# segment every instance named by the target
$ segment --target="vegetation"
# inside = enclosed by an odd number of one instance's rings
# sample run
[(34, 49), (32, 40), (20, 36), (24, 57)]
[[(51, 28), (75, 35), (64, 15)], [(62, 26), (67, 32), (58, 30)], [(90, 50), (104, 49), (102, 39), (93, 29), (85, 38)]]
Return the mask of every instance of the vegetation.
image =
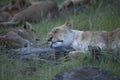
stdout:
[[(109, 70), (113, 71), (116, 74), (120, 76), (120, 60), (118, 55), (120, 55), (120, 54), (112, 53), (111, 51), (105, 52), (104, 51), (105, 57), (100, 60), (96, 60), (89, 54), (80, 54), (80, 57), (77, 59), (65, 61), (67, 60), (65, 58), (61, 58), (59, 61), (59, 63), (53, 64), (53, 62), (48, 62), (50, 61), (45, 62), (41, 62), (41, 61), (36, 59), (34, 60), (28, 61), (24, 61), (15, 56), (11, 54), (9, 54), (9, 52), (5, 50), (1, 50), (0, 53), (0, 80), (51, 80), (54, 75), (61, 71), (67, 70), (78, 67), (83, 66), (95, 66)], [(43, 19), (40, 23), (32, 23), (33, 26), (39, 36), (41, 40), (45, 40), (45, 38), (47, 34), (52, 28), (60, 25), (64, 23), (67, 18), (69, 18), (73, 19), (74, 23), (74, 29), (85, 30), (106, 30), (110, 31), (115, 29), (119, 27), (120, 25), (120, 20), (119, 9), (116, 9), (120, 6), (118, 5), (116, 5), (118, 0), (99, 0), (97, 3), (97, 5), (91, 6), (86, 6), (86, 8), (85, 8), (78, 13), (73, 13), (67, 12), (60, 17), (52, 20)], [(57, 0), (55, 1), (59, 1), (61, 0)]]

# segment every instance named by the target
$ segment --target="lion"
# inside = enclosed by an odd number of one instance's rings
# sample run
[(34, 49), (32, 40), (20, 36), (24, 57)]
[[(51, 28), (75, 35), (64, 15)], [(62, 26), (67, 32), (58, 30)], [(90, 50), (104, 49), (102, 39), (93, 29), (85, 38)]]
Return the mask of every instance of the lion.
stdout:
[(7, 5), (2, 8), (1, 11), (6, 12), (7, 12), (12, 16), (13, 16), (17, 13), (32, 5), (31, 1), (29, 0), (11, 0), (11, 2)]
[(59, 10), (62, 11), (63, 11), (72, 7), (73, 8), (77, 10), (81, 9), (81, 5), (86, 5), (87, 4), (91, 5), (96, 3), (96, 0), (66, 0), (60, 5), (59, 6)]
[(4, 22), (8, 21), (12, 19), (12, 17), (8, 12), (0, 11), (0, 22)]
[(24, 24), (24, 25), (23, 29), (8, 29), (4, 31), (0, 32), (0, 44), (7, 48), (11, 48), (15, 49), (25, 47), (32, 46), (33, 44), (38, 42), (39, 40), (39, 39), (35, 32), (32, 28), (31, 24), (27, 22)]
[(0, 22), (7, 22), (11, 20), (14, 15), (23, 10), (26, 8), (27, 8), (32, 5), (37, 4), (41, 1), (27, 0), (11, 0), (11, 2), (7, 5), (0, 8)]
[(11, 1), (8, 5), (4, 6), (0, 9), (0, 22), (6, 22), (11, 20), (14, 15), (23, 10), (33, 4), (32, 3), (30, 0), (11, 0)]
[(52, 0), (48, 0), (46, 1), (42, 1), (37, 4), (33, 5), (31, 5), (31, 6), (16, 14), (12, 19), (13, 20), (8, 21), (10, 22), (0, 23), (2, 25), (6, 25), (4, 26), (15, 23), (16, 24), (21, 23), (26, 21), (31, 22), (37, 22), (41, 20), (43, 18), (47, 17), (48, 18), (52, 18), (56, 16), (57, 16), (58, 12), (58, 8), (57, 4), (53, 1)]
[[(62, 25), (54, 28), (48, 33), (47, 38), (47, 42), (52, 48), (63, 47), (71, 47), (76, 50), (77, 54), (78, 52), (81, 53), (88, 53), (90, 50), (91, 49), (96, 52), (107, 50), (109, 48), (113, 50), (120, 49), (120, 28), (117, 29), (112, 31), (84, 31), (74, 30), (73, 27), (73, 23), (72, 19), (69, 19), (65, 22), (66, 23)], [(71, 55), (75, 56), (74, 55), (73, 51), (72, 53), (69, 54)]]

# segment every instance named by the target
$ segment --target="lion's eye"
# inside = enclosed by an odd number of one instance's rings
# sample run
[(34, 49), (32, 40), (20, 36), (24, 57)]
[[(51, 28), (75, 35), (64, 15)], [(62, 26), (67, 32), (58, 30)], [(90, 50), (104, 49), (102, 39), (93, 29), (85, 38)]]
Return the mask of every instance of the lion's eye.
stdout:
[(52, 41), (53, 36), (52, 38), (51, 36), (48, 40), (48, 41)]

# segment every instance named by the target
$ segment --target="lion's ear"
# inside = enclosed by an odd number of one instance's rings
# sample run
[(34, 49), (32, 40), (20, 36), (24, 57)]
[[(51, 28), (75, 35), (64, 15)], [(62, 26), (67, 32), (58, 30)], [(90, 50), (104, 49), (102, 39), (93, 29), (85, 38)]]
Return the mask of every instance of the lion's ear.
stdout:
[(73, 27), (73, 23), (72, 19), (67, 19), (65, 23), (65, 27), (69, 29), (72, 29)]
[(33, 29), (32, 28), (32, 25), (30, 23), (26, 22), (25, 21), (24, 28), (24, 29), (29, 30)]

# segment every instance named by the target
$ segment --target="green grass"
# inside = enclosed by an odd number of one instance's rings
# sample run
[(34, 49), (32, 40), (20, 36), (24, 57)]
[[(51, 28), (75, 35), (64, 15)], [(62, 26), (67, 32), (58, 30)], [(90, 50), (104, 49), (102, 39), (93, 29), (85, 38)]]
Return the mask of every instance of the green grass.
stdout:
[[(110, 60), (104, 59), (106, 60), (100, 61), (96, 61), (91, 58), (90, 55), (87, 55), (81, 54), (81, 57), (78, 59), (65, 62), (63, 61), (65, 60), (61, 60), (61, 62), (57, 65), (49, 63), (46, 63), (42, 64), (38, 61), (33, 61), (25, 62), (21, 61), (16, 58), (5, 57), (7, 56), (5, 55), (0, 57), (1, 60), (2, 58), (1, 67), (1, 80), (51, 80), (52, 77), (59, 72), (68, 70), (82, 66), (94, 66), (107, 69), (107, 70), (111, 70), (112, 71), (116, 74), (120, 76), (119, 68), (120, 64), (119, 64), (116, 62), (114, 62)], [(36, 68), (36, 71), (32, 73), (29, 73), (31, 72), (26, 70), (29, 68), (30, 68), (32, 67)]]
[[(10, 54), (4, 50), (3, 49), (0, 53), (0, 80), (51, 80), (53, 76), (59, 72), (83, 66), (95, 66), (109, 70), (113, 71), (116, 74), (120, 76), (120, 62), (119, 57), (117, 57), (117, 61), (113, 61), (111, 57), (112, 56), (116, 56), (116, 54), (110, 54), (106, 52), (107, 58), (103, 58), (101, 61), (95, 60), (89, 55), (81, 54), (79, 58), (74, 60), (65, 61), (64, 58), (56, 64), (50, 63), (49, 61), (44, 63), (39, 60), (27, 61), (22, 61), (17, 57), (11, 56), (11, 54)], [(102, 4), (102, 2), (95, 7), (88, 7), (79, 13), (77, 14), (72, 14), (68, 12), (67, 12), (60, 17), (52, 20), (43, 19), (40, 23), (34, 24), (36, 23), (32, 23), (33, 27), (37, 32), (37, 33), (40, 38), (40, 39), (45, 40), (45, 38), (48, 32), (54, 27), (60, 26), (61, 25), (69, 18), (73, 19), (74, 23), (74, 29), (85, 30), (106, 30), (110, 31), (120, 27), (120, 15), (117, 14), (116, 8), (115, 8), (109, 4)], [(35, 72), (31, 72), (28, 70), (27, 69), (30, 68), (34, 68), (36, 69)], [(57, 0), (59, 4), (59, 2), (61, 0)], [(109, 57), (110, 55), (110, 59)]]

